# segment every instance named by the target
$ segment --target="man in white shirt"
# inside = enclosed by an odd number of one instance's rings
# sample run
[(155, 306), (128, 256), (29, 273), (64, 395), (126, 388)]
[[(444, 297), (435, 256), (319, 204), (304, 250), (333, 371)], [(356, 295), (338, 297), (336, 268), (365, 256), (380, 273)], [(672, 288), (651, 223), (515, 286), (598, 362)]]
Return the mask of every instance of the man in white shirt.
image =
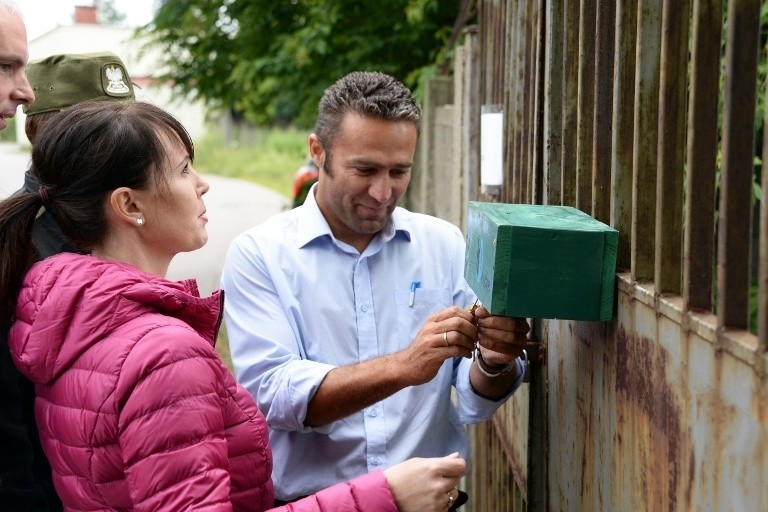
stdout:
[[(293, 500), (331, 484), (414, 457), (442, 456), (457, 451), (467, 458), (468, 446), (464, 424), (487, 420), (523, 381), (523, 367), (519, 359), (530, 328), (524, 319), (492, 316), (482, 307), (471, 313), (467, 308), (477, 299), (463, 278), (465, 243), (460, 230), (448, 222), (396, 207), (409, 184), (420, 123), (420, 110), (408, 88), (383, 73), (350, 73), (324, 92), (314, 133), (309, 136), (309, 153), (321, 171), (303, 206), (276, 216), (240, 236), (231, 246), (224, 266), (225, 314), (233, 362), (238, 380), (253, 394), (267, 418), (275, 460), (281, 460), (273, 475), (278, 500)], [(451, 400), (452, 387), (457, 391), (457, 407)]]

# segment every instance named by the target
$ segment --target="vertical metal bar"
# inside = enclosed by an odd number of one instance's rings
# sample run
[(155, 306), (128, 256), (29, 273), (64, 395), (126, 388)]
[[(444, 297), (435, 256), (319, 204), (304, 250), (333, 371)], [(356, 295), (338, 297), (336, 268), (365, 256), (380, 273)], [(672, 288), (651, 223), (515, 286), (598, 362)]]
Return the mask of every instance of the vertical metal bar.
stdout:
[(554, 1), (547, 1), (546, 6), (547, 12), (546, 16), (545, 73), (543, 85), (545, 89), (544, 96), (544, 135), (545, 139), (544, 148), (543, 174), (545, 179), (544, 204), (561, 205), (562, 161), (562, 135), (563, 117), (562, 113), (563, 95), (563, 30), (564, 10), (562, 2)]
[(685, 210), (683, 284), (683, 297), (687, 308), (694, 310), (712, 310), (712, 298), (714, 246), (714, 223), (716, 164), (718, 137), (717, 131), (720, 66), (720, 49), (722, 26), (722, 0), (693, 0), (693, 31), (691, 57), (691, 82), (689, 99), (686, 196), (688, 200)]
[(662, 9), (661, 0), (639, 0), (637, 24), (638, 28), (636, 62), (635, 114), (633, 168), (633, 211), (631, 249), (633, 279), (637, 281), (649, 281), (654, 278), (655, 218), (656, 168), (658, 137), (658, 111), (661, 14)]
[[(531, 512), (547, 512), (548, 439), (547, 373), (545, 365), (535, 365), (538, 369), (531, 377), (531, 383), (529, 387), (528, 411), (529, 419), (528, 423), (527, 488), (527, 510)], [(534, 58), (535, 62), (535, 96), (533, 142), (532, 148), (533, 156), (532, 170), (534, 190), (531, 202), (535, 204), (542, 204), (543, 193), (538, 193), (543, 187), (544, 130), (543, 126), (544, 120), (545, 87), (543, 82), (546, 63), (546, 53), (545, 46), (547, 28), (550, 23), (547, 17), (546, 0), (538, 0), (535, 6), (536, 30)], [(541, 321), (533, 323), (532, 341), (541, 341)]]
[(494, 104), (502, 104), (505, 92), (508, 88), (508, 74), (498, 70), (504, 70), (508, 62), (508, 54), (505, 42), (508, 36), (508, 26), (504, 21), (506, 12), (508, 8), (508, 2), (503, 0), (495, 3), (495, 10), (497, 14), (494, 46), (499, 50), (495, 53), (494, 82)]
[[(758, 338), (759, 348), (758, 353), (764, 354), (768, 349), (768, 165), (766, 161), (768, 153), (768, 130), (764, 130), (762, 181), (762, 191), (760, 209), (760, 221), (758, 276)], [(768, 109), (766, 109), (766, 119), (768, 119)], [(766, 86), (768, 90), (768, 80)], [(767, 122), (764, 126), (768, 126)]]
[(680, 295), (682, 287), (683, 194), (685, 143), (686, 104), (690, 0), (664, 0), (662, 18), (661, 59), (658, 129), (659, 133), (658, 148), (658, 175), (656, 201), (656, 230), (657, 236), (654, 279), (657, 293)]
[(490, 27), (489, 8), (488, 6), (489, 0), (479, 0), (478, 13), (478, 21), (480, 26), (485, 28), (480, 32), (481, 76), (480, 84), (481, 92), (481, 104), (488, 103), (490, 96), (488, 76), (489, 70), (488, 55), (490, 54), (489, 50), (489, 37)]
[(528, 44), (530, 40), (530, 18), (528, 10), (529, 0), (520, 0), (517, 22), (518, 35), (513, 59), (517, 62), (518, 84), (519, 89), (518, 96), (518, 106), (515, 113), (517, 129), (515, 140), (515, 147), (517, 168), (514, 198), (516, 203), (525, 203), (529, 202), (526, 196), (528, 187), (528, 145), (529, 123), (531, 107), (530, 100), (531, 95), (530, 80), (530, 62), (528, 58)]
[(498, 20), (499, 12), (503, 12), (505, 3), (497, 0), (484, 0), (480, 9), (483, 29), (481, 33), (482, 39), (481, 53), (483, 58), (483, 67), (482, 71), (483, 81), (483, 104), (501, 104), (503, 97), (503, 87), (499, 84), (504, 81), (503, 71), (505, 67), (503, 30), (505, 25), (503, 20)]
[(617, 26), (616, 37), (615, 74), (613, 96), (613, 123), (611, 165), (611, 199), (610, 224), (619, 231), (617, 266), (623, 269), (629, 269), (631, 265), (631, 254), (633, 167), (635, 66), (637, 31), (637, 0), (631, 0), (626, 2), (617, 2), (616, 21)]
[(585, 212), (591, 213), (592, 174), (592, 164), (595, 92), (595, 40), (596, 22), (595, 18), (596, 0), (581, 0), (579, 23), (579, 51), (578, 84), (577, 137), (576, 190), (576, 207)]
[(517, 113), (520, 107), (520, 88), (519, 69), (521, 64), (516, 55), (520, 37), (519, 18), (520, 1), (515, 5), (506, 5), (503, 17), (506, 21), (506, 25), (509, 29), (504, 42), (507, 56), (504, 76), (508, 77), (505, 98), (505, 103), (503, 108), (505, 129), (504, 140), (505, 149), (504, 154), (505, 167), (510, 174), (509, 179), (504, 179), (502, 196), (506, 202), (519, 202), (518, 196), (520, 168), (519, 170), (518, 137), (519, 123), (517, 117)]
[(723, 126), (723, 164), (719, 210), (717, 321), (718, 328), (725, 327), (741, 329), (748, 329), (749, 275), (749, 253), (751, 230), (751, 204), (755, 131), (754, 124), (760, 14), (760, 0), (730, 0), (728, 7), (728, 29), (726, 49), (726, 73), (725, 108)]
[(562, 205), (576, 206), (576, 143), (578, 95), (578, 71), (579, 17), (579, 4), (575, 2), (566, 2), (564, 7), (563, 28), (563, 97), (562, 166)]
[(522, 203), (533, 204), (533, 174), (534, 156), (533, 152), (534, 134), (535, 99), (536, 69), (535, 57), (536, 47), (536, 21), (537, 15), (536, 10), (537, 0), (527, 0), (525, 24), (525, 44), (522, 52), (525, 73), (524, 84), (524, 119), (522, 139), (523, 161), (521, 168), (523, 175), (522, 184)]
[(616, 40), (615, 36), (616, 6), (615, 2), (606, 2), (598, 1), (597, 7), (596, 40), (595, 44), (596, 56), (596, 70), (594, 100), (594, 134), (592, 142), (592, 170), (591, 195), (592, 199), (591, 214), (597, 219), (606, 223), (610, 222), (611, 158), (614, 60)]
[(486, 99), (486, 103), (495, 104), (499, 104), (499, 91), (497, 85), (499, 71), (505, 69), (498, 66), (503, 63), (498, 57), (498, 53), (503, 50), (498, 46), (500, 25), (495, 18), (497, 11), (494, 4), (498, 4), (496, 0), (491, 0), (486, 7), (487, 18), (488, 36), (488, 45), (486, 49), (486, 59), (488, 62), (486, 69), (486, 78), (488, 85), (488, 93)]
[[(506, 202), (509, 197), (505, 192), (511, 188), (514, 177), (514, 169), (512, 161), (512, 155), (513, 147), (509, 142), (512, 127), (509, 120), (512, 98), (512, 94), (510, 90), (512, 86), (512, 76), (514, 64), (509, 58), (505, 58), (505, 63), (495, 71), (503, 78), (505, 88), (501, 96), (493, 105), (503, 113), (503, 179), (499, 199)], [(498, 41), (502, 46), (505, 55), (511, 55), (510, 39), (515, 35), (509, 18), (511, 9), (506, 2), (502, 5), (496, 7), (494, 14), (496, 18), (493, 23), (497, 24), (502, 23), (507, 29), (503, 40)]]
[(531, 199), (531, 204), (543, 204), (544, 195), (543, 190), (544, 183), (543, 172), (544, 120), (544, 81), (546, 22), (546, 0), (534, 0), (534, 8), (536, 12), (535, 20), (533, 52), (534, 66), (534, 78), (532, 82), (534, 91), (533, 124), (531, 139), (532, 164), (531, 171), (532, 194)]
[(512, 13), (514, 37), (512, 39), (513, 47), (509, 54), (514, 66), (515, 73), (511, 76), (510, 87), (514, 96), (514, 108), (511, 113), (511, 118), (514, 128), (510, 142), (513, 148), (514, 181), (511, 198), (513, 202), (520, 203), (524, 201), (524, 145), (525, 99), (525, 80), (526, 76), (525, 69), (525, 26), (527, 6), (527, 0), (519, 0)]

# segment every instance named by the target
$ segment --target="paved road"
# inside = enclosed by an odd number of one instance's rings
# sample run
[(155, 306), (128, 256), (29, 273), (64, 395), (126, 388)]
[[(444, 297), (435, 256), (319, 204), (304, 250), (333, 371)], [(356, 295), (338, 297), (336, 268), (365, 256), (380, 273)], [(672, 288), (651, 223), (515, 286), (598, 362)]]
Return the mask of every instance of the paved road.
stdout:
[[(176, 279), (191, 277), (197, 278), (202, 294), (206, 294), (218, 287), (220, 272), (226, 252), (232, 239), (242, 232), (290, 206), (288, 198), (261, 186), (235, 179), (206, 175), (211, 187), (205, 198), (207, 208), (209, 241), (203, 248), (192, 253), (181, 253), (172, 261), (167, 278)], [(0, 197), (5, 197), (16, 191), (23, 183), (23, 174), (27, 167), (30, 154), (19, 151), (15, 144), (0, 141)]]

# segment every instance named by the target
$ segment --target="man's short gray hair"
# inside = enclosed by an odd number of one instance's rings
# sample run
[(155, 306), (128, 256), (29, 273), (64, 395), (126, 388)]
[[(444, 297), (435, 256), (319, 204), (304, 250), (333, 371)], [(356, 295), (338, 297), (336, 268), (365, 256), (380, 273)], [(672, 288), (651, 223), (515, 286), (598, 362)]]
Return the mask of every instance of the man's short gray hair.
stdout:
[(327, 154), (327, 161), (332, 148), (333, 143), (345, 114), (350, 112), (366, 117), (385, 120), (413, 122), (419, 132), (421, 121), (421, 110), (409, 89), (390, 75), (378, 72), (351, 72), (326, 89), (320, 101), (315, 129), (315, 134)]

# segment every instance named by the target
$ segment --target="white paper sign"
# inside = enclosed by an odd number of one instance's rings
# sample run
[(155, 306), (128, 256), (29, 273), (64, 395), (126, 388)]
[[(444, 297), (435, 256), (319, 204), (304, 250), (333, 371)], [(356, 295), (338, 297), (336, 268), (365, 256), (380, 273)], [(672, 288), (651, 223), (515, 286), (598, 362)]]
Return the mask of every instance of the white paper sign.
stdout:
[(481, 186), (501, 186), (503, 177), (503, 112), (489, 112), (481, 114), (480, 166)]

